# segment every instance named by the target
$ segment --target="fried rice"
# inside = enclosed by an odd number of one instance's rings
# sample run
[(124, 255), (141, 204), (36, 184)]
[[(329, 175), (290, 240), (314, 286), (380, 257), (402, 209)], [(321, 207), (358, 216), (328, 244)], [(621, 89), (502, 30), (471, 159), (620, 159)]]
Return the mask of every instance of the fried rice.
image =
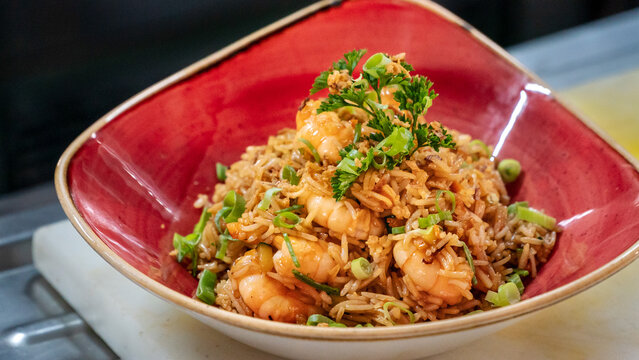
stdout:
[[(318, 160), (300, 141), (300, 114), (317, 109), (318, 101), (305, 101), (298, 114), (298, 129), (282, 129), (264, 145), (251, 146), (225, 172), (225, 181), (216, 184), (214, 194), (201, 194), (194, 205), (210, 215), (205, 223), (191, 260), (188, 255), (182, 259), (185, 266), (194, 262), (198, 278), (206, 270), (217, 275), (214, 305), (225, 310), (249, 316), (306, 324), (311, 314), (322, 314), (331, 321), (319, 321), (318, 327), (332, 324), (386, 326), (445, 319), (496, 307), (495, 301), (487, 297), (488, 293), (500, 294), (500, 286), (512, 281), (513, 274), (526, 281), (535, 277), (541, 265), (548, 260), (557, 239), (557, 231), (523, 219), (508, 208), (510, 199), (494, 158), (484, 145), (454, 130), (448, 131), (456, 147), (434, 149), (429, 146), (420, 147), (391, 169), (371, 167), (356, 178), (343, 198), (336, 200), (331, 182), (338, 168), (336, 161)], [(308, 281), (292, 275), (283, 262), (293, 260), (292, 249), (303, 269), (305, 262), (319, 259), (329, 265), (325, 270), (306, 273)], [(226, 224), (225, 197), (232, 191), (245, 200), (244, 211), (236, 221)], [(347, 124), (362, 123), (366, 126), (366, 114), (334, 110), (332, 116)], [(452, 215), (425, 229), (420, 226), (420, 219), (447, 211)], [(298, 219), (283, 226), (273, 219), (290, 207)], [(435, 264), (440, 268), (430, 275), (436, 285), (428, 288), (419, 272)], [(353, 264), (362, 257), (368, 265), (366, 276), (357, 276)], [(252, 286), (273, 284), (277, 296), (266, 296)], [(276, 267), (266, 260), (259, 246), (273, 250)], [(290, 166), (299, 182), (282, 178), (282, 169)], [(363, 153), (374, 145), (364, 137), (358, 146)], [(326, 202), (322, 209), (312, 207), (311, 196)], [(318, 220), (340, 211), (344, 214), (327, 222)], [(253, 297), (251, 290), (264, 296), (256, 305)], [(344, 84), (334, 85), (330, 93), (339, 93)], [(413, 249), (405, 260), (402, 249)], [(322, 290), (318, 282), (338, 292)], [(332, 82), (349, 82), (334, 75)], [(292, 239), (291, 247), (281, 240)], [(368, 218), (358, 215), (365, 209)], [(224, 253), (220, 255), (220, 246), (226, 246)], [(432, 123), (435, 132), (441, 125)], [(304, 252), (303, 246), (316, 250)], [(294, 312), (285, 317), (281, 312)], [(265, 211), (265, 197), (269, 200)]]

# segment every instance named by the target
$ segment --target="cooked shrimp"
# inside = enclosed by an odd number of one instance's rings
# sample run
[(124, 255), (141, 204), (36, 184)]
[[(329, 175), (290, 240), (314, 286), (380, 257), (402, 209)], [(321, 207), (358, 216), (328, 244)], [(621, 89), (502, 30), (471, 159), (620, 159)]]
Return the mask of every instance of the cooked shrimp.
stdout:
[(273, 257), (274, 267), (278, 274), (287, 277), (293, 277), (292, 269), (296, 269), (302, 273), (307, 275), (317, 282), (324, 283), (328, 282), (329, 278), (330, 272), (337, 264), (335, 260), (329, 255), (328, 248), (333, 247), (339, 248), (338, 245), (321, 240), (317, 241), (311, 241), (293, 236), (289, 236), (293, 250), (300, 264), (300, 268), (297, 268), (294, 264), (287, 247), (284, 243), (283, 237), (278, 235), (273, 239), (273, 244), (278, 250)]
[(443, 267), (437, 258), (433, 256), (430, 263), (426, 263), (426, 247), (423, 246), (419, 247), (412, 242), (398, 241), (393, 248), (393, 255), (396, 262), (403, 272), (416, 286), (419, 290), (424, 291), (433, 296), (440, 298), (449, 305), (454, 305), (460, 303), (463, 297), (463, 291), (471, 289), (471, 284), (472, 274), (467, 263), (463, 263), (456, 265), (454, 271), (463, 274), (463, 278), (454, 280), (468, 285), (463, 289), (457, 285), (450, 284), (450, 279), (439, 274)]
[(370, 210), (366, 208), (362, 208), (356, 203), (349, 199), (337, 201), (332, 197), (316, 195), (309, 192), (298, 198), (299, 203), (305, 205), (308, 210), (309, 214), (315, 214), (313, 221), (321, 226), (325, 227), (339, 234), (345, 234), (360, 240), (364, 240), (368, 239), (369, 235), (381, 235), (385, 228), (382, 220), (372, 214)]
[(322, 312), (321, 308), (314, 305), (314, 301), (298, 291), (286, 288), (283, 284), (262, 272), (256, 250), (250, 250), (234, 262), (230, 272), (230, 277), (237, 281), (240, 294), (245, 304), (254, 312), (256, 317), (290, 323), (303, 322), (310, 315)]
[(323, 112), (317, 115), (317, 109), (321, 102), (311, 100), (306, 103), (304, 107), (298, 112), (296, 117), (297, 129), (297, 137), (305, 139), (311, 143), (316, 149), (320, 157), (330, 163), (334, 164), (341, 160), (339, 150), (345, 147), (353, 141), (354, 133), (354, 129), (351, 123), (347, 121), (342, 121), (335, 112)]

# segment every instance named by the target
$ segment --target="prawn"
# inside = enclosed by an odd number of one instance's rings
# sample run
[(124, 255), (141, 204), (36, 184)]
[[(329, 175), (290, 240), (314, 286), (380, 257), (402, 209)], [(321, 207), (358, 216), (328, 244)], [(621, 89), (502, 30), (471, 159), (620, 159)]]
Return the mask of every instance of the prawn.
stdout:
[(292, 269), (296, 269), (302, 273), (307, 275), (317, 282), (324, 283), (328, 282), (331, 273), (338, 264), (330, 255), (328, 249), (331, 247), (340, 248), (336, 244), (324, 241), (325, 240), (313, 241), (306, 240), (293, 236), (289, 236), (293, 251), (299, 262), (300, 266), (299, 269), (295, 266), (282, 236), (278, 235), (273, 239), (273, 244), (278, 250), (273, 257), (274, 267), (277, 273), (286, 277), (293, 277)]
[[(449, 281), (453, 279), (440, 275), (440, 270), (444, 269), (437, 257), (433, 257), (430, 263), (426, 263), (426, 246), (419, 247), (412, 242), (399, 241), (394, 245), (393, 252), (393, 256), (397, 264), (401, 269), (405, 276), (409, 278), (416, 286), (418, 290), (424, 291), (433, 296), (440, 298), (449, 305), (454, 305), (460, 303), (463, 298), (463, 293), (470, 290), (471, 286), (472, 273), (468, 264), (464, 262), (456, 265), (453, 271), (464, 274), (464, 278), (456, 279), (459, 283), (454, 285)], [(457, 284), (464, 284), (463, 288)]]
[(314, 300), (297, 291), (289, 289), (281, 283), (262, 272), (258, 255), (255, 250), (250, 250), (236, 260), (230, 270), (230, 277), (237, 282), (240, 295), (245, 304), (254, 312), (256, 317), (291, 323), (302, 322), (309, 316), (316, 313), (321, 313), (322, 309), (314, 305)]
[[(317, 109), (321, 102), (312, 100), (307, 102), (303, 108), (296, 114), (297, 133), (297, 137), (309, 141), (317, 151), (321, 159), (323, 159), (332, 164), (339, 162), (342, 159), (338, 151), (353, 142), (354, 135), (354, 129), (351, 122), (341, 120), (337, 113), (328, 111), (317, 114)], [(311, 151), (307, 148), (306, 151)]]
[(338, 201), (331, 197), (318, 195), (308, 192), (298, 198), (299, 203), (305, 205), (308, 210), (309, 214), (315, 214), (313, 221), (321, 226), (340, 234), (345, 234), (359, 240), (366, 240), (371, 235), (382, 235), (385, 229), (383, 222), (377, 217), (373, 215), (369, 209), (360, 207), (357, 203), (348, 199)]

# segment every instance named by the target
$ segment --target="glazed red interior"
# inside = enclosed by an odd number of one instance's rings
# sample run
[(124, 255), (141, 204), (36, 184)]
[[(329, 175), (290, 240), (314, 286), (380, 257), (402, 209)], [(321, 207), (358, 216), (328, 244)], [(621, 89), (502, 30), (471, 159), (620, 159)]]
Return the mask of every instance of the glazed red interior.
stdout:
[(572, 114), (556, 102), (546, 89), (532, 82), (526, 75), (471, 36), (467, 30), (422, 7), (400, 1), (352, 1), (318, 13), (267, 38), (213, 67), (154, 96), (113, 120), (84, 144), (71, 161), (68, 177), (73, 199), (82, 216), (105, 243), (127, 262), (169, 287), (190, 296), (197, 282), (167, 254), (172, 249), (171, 240), (174, 232), (189, 233), (199, 214), (192, 206), (198, 193), (211, 193), (216, 182), (215, 162), (235, 162), (248, 145), (265, 143), (267, 137), (283, 127), (294, 127), (295, 110), (307, 94), (315, 75), (352, 48), (367, 48), (370, 54), (380, 51), (391, 53), (406, 52), (417, 73), (429, 75), (440, 95), (429, 114), (429, 118), (498, 146), (499, 156), (519, 159), (525, 170), (523, 178), (511, 190), (516, 200), (525, 199), (561, 220), (565, 230), (550, 261), (526, 290), (528, 296), (535, 296), (585, 275), (612, 260), (638, 240), (639, 232), (639, 175), (630, 164)]

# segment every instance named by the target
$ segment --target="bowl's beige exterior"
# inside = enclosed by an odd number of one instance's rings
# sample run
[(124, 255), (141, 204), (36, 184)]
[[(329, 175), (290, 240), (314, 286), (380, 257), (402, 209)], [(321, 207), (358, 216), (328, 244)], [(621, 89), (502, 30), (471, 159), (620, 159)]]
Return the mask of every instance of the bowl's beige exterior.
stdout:
[[(611, 262), (587, 275), (561, 287), (517, 304), (483, 313), (442, 321), (386, 328), (346, 329), (308, 327), (281, 323), (248, 317), (221, 310), (185, 296), (151, 279), (127, 263), (104, 244), (81, 216), (72, 199), (67, 181), (67, 173), (70, 162), (77, 151), (91, 135), (126, 110), (159, 92), (231, 56), (240, 50), (278, 30), (331, 5), (334, 1), (320, 1), (258, 31), (180, 71), (134, 96), (101, 118), (84, 132), (68, 147), (59, 160), (55, 175), (56, 190), (63, 208), (73, 225), (94, 250), (119, 271), (142, 287), (159, 297), (176, 305), (207, 324), (244, 343), (281, 356), (296, 358), (328, 359), (360, 357), (370, 359), (391, 357), (396, 358), (415, 358), (435, 354), (494, 332), (522, 319), (524, 315), (544, 308), (587, 289), (610, 276), (639, 257), (639, 240)], [(432, 2), (419, 0), (404, 0), (429, 9), (465, 29), (480, 42), (539, 82), (543, 82), (490, 40), (459, 18)], [(638, 170), (639, 166), (636, 160), (589, 121), (582, 116), (581, 120), (596, 132), (618, 151)]]

